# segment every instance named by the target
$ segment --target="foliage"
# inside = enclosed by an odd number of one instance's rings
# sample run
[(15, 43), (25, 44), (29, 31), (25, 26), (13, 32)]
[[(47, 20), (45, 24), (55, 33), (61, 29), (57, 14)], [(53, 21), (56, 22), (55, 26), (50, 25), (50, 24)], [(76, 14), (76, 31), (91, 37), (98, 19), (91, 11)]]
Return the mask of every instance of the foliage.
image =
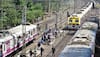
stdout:
[(26, 12), (27, 22), (31, 22), (36, 19), (38, 18), (36, 17), (39, 17), (43, 15), (43, 5), (42, 7), (41, 3), (35, 3), (35, 4), (31, 1), (33, 0), (25, 0), (27, 1), (23, 0), (1, 0), (0, 3), (0, 29), (4, 27), (5, 25), (5, 27), (10, 26), (10, 27), (15, 26), (21, 24), (22, 16), (22, 14), (24, 10), (23, 11), (24, 6), (27, 6)]
[(31, 23), (32, 20), (37, 18), (43, 15), (43, 9), (42, 11), (43, 7), (42, 9), (41, 4), (35, 4), (34, 6), (30, 7), (29, 11), (27, 13), (27, 18)]

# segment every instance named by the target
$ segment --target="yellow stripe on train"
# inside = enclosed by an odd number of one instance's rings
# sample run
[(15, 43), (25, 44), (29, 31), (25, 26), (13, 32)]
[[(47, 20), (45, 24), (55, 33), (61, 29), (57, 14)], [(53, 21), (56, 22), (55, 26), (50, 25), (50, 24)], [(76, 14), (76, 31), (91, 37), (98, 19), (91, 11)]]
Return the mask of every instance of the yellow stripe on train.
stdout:
[(80, 18), (74, 16), (72, 17), (68, 17), (68, 24), (71, 25), (80, 25), (81, 23), (80, 22)]

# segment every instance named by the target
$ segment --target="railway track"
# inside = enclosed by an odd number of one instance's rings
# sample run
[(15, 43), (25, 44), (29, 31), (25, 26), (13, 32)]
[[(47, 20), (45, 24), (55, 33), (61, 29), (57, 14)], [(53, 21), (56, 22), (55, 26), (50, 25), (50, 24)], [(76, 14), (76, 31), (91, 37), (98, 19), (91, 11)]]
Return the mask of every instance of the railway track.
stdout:
[[(55, 57), (58, 57), (59, 54), (60, 54), (60, 53), (66, 45), (69, 40), (68, 38), (71, 38), (71, 36), (69, 35), (64, 36), (64, 38), (59, 42), (58, 45), (55, 46), (56, 47)], [(100, 20), (99, 11), (100, 11), (100, 9), (98, 8), (92, 9), (88, 14), (86, 14), (86, 16), (83, 18), (84, 20), (83, 20), (84, 23), (85, 19), (87, 19), (88, 17), (90, 17), (90, 16), (95, 16), (98, 17)], [(99, 53), (100, 54), (100, 48), (99, 48), (99, 51), (98, 52), (96, 52), (95, 57), (100, 57)], [(52, 56), (52, 52), (50, 51), (49, 54), (46, 57), (54, 57)], [(99, 46), (100, 47), (100, 46)]]
[[(58, 56), (60, 53), (64, 48), (67, 44), (70, 39), (71, 39), (72, 35), (67, 35), (67, 32), (64, 37), (63, 36), (63, 40), (62, 38), (61, 40), (55, 47), (56, 51), (55, 52), (55, 57), (59, 57)], [(50, 51), (46, 57), (52, 57), (52, 51)]]
[[(63, 49), (66, 45), (68, 41), (67, 37), (68, 38), (72, 38), (71, 37), (70, 35), (66, 35), (64, 39), (60, 41), (56, 47), (55, 57), (59, 57), (58, 56)], [(86, 15), (83, 19), (84, 19), (83, 22), (86, 21), (84, 20), (91, 16), (95, 16), (99, 17), (99, 11), (100, 9), (96, 9), (98, 8), (94, 9), (93, 9), (87, 14)], [(52, 52), (51, 52), (45, 57), (52, 57)], [(97, 52), (95, 57), (100, 57), (100, 54), (99, 56), (100, 51), (98, 54), (98, 52)]]
[[(68, 35), (64, 36), (64, 38), (55, 46), (56, 48), (56, 57), (57, 57), (62, 50), (66, 45), (69, 40), (70, 40), (72, 35)], [(54, 27), (54, 23), (53, 22), (55, 21), (53, 20), (49, 21), (46, 21), (46, 23), (50, 23), (49, 25), (50, 27)], [(50, 50), (50, 56), (49, 54), (46, 56), (44, 57), (51, 57), (52, 54)], [(42, 26), (44, 29), (45, 26), (43, 24), (45, 24), (45, 21), (42, 25), (44, 26)], [(50, 21), (51, 22), (53, 23), (51, 25)], [(43, 32), (45, 30), (40, 31)], [(68, 21), (65, 19), (64, 19), (64, 20)], [(62, 23), (64, 22), (63, 20)], [(54, 18), (53, 17), (53, 19), (54, 19)], [(39, 56), (38, 55), (38, 57), (39, 57)]]

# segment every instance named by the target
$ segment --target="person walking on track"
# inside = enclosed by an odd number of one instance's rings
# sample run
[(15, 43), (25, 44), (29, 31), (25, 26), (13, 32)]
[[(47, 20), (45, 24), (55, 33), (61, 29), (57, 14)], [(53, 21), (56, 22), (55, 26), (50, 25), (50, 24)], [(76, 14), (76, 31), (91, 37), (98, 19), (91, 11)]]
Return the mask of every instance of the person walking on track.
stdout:
[(30, 53), (30, 57), (32, 57), (33, 53), (31, 49), (30, 48), (29, 55)]
[(42, 57), (44, 49), (41, 47), (40, 49), (40, 53), (41, 57)]
[(55, 56), (55, 47), (52, 47), (52, 56)]

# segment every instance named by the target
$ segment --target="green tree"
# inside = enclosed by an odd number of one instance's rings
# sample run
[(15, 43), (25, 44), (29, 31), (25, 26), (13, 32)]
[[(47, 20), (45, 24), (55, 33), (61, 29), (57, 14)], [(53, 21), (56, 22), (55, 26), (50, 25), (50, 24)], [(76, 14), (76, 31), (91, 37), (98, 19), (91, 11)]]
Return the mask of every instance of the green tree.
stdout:
[(38, 4), (34, 4), (34, 6), (30, 7), (30, 8), (27, 13), (27, 19), (31, 22), (34, 20), (36, 20), (36, 18), (42, 16), (43, 14), (43, 8), (40, 3), (36, 3)]
[(17, 9), (11, 8), (9, 8), (5, 11), (7, 12), (6, 16), (8, 17), (7, 21), (11, 21), (8, 23), (12, 26), (16, 26), (15, 25), (20, 23), (20, 19), (17, 19), (18, 13), (16, 10)]
[[(0, 0), (0, 28), (3, 27), (1, 28), (9, 26), (12, 27), (10, 26), (15, 26), (21, 24), (22, 17), (23, 7), (26, 6), (27, 6), (26, 14), (27, 16), (26, 15), (27, 19), (28, 22), (32, 22), (32, 21), (37, 19), (37, 17), (39, 17), (43, 15), (43, 5), (42, 7), (41, 3), (35, 3), (35, 5), (32, 1), (34, 0), (25, 0), (27, 1), (23, 0)], [(3, 11), (5, 11), (5, 15), (4, 12), (2, 14), (2, 10)]]

